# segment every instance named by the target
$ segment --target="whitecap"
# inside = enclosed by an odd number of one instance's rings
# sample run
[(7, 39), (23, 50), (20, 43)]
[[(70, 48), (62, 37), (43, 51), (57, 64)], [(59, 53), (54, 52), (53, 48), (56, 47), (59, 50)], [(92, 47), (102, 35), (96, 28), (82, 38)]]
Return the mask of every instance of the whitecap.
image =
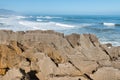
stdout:
[(56, 23), (54, 24), (57, 26), (65, 27), (72, 28), (76, 26), (66, 24)]
[(105, 26), (112, 26), (110, 27), (115, 26), (117, 25), (114, 23), (106, 23), (106, 22), (102, 24)]
[(102, 44), (106, 44), (110, 43), (114, 46), (120, 46), (120, 42), (114, 41), (101, 41)]
[(48, 19), (60, 18), (62, 17), (49, 16), (38, 16), (35, 18), (39, 18)]
[(17, 20), (18, 19), (23, 19), (28, 17), (25, 16), (15, 16)]
[(117, 40), (112, 40), (108, 38), (102, 37), (104, 38), (99, 38), (100, 42), (103, 44), (108, 44), (109, 43), (113, 45), (114, 46), (120, 46), (120, 41), (116, 39)]
[(44, 29), (49, 30), (47, 29), (51, 30), (54, 29), (52, 30), (61, 29), (70, 28), (74, 27), (74, 26), (66, 24), (59, 23), (53, 22), (40, 22), (26, 21), (19, 21), (19, 25), (20, 24), (27, 27), (31, 27), (35, 29), (42, 29), (46, 30)]
[(36, 21), (41, 22), (44, 20), (38, 19), (36, 19)]

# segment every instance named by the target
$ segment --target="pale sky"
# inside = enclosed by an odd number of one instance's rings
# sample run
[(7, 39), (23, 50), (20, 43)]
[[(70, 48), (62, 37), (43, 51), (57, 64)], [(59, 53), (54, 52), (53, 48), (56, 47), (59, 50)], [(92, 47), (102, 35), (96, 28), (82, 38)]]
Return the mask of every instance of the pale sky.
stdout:
[(101, 14), (99, 15), (104, 14), (120, 14), (120, 0), (0, 0), (0, 8), (5, 9), (13, 10), (18, 12), (25, 13), (34, 13), (38, 14), (36, 13), (45, 14)]

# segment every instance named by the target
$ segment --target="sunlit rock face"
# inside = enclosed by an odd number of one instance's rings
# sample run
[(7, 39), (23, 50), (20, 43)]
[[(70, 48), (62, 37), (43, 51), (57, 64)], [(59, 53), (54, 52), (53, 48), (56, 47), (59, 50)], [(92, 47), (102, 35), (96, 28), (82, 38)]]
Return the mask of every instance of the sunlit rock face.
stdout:
[(16, 32), (4, 30), (1, 30), (0, 33), (0, 80), (119, 80), (120, 78), (120, 51), (120, 47), (113, 47), (112, 45), (104, 44), (100, 44), (100, 43), (95, 35), (91, 34), (75, 34), (67, 35), (65, 36), (64, 34), (52, 31), (42, 31), (38, 30), (34, 31), (28, 31), (24, 32), (22, 31)]

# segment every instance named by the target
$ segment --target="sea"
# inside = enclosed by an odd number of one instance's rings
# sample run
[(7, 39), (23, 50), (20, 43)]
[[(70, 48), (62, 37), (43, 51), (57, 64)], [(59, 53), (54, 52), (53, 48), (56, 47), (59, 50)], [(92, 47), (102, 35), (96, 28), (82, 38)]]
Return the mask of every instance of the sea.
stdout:
[(19, 31), (36, 30), (52, 30), (63, 33), (66, 35), (73, 34), (71, 33), (86, 34), (95, 34), (98, 38), (101, 43), (105, 44), (110, 43), (114, 46), (120, 46), (120, 16), (116, 15), (0, 15), (0, 30), (8, 30)]

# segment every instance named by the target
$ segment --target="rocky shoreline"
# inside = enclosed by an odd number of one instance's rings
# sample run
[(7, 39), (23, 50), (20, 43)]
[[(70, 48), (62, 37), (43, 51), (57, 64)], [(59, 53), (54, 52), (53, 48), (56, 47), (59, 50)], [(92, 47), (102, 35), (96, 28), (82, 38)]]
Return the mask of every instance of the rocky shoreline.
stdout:
[(120, 80), (120, 47), (114, 47), (110, 44), (101, 44), (96, 36), (92, 34), (75, 34), (67, 35), (49, 30), (50, 31), (42, 31), (38, 30), (34, 31), (28, 31), (24, 32), (22, 31), (16, 32), (5, 30), (0, 30), (0, 80)]

